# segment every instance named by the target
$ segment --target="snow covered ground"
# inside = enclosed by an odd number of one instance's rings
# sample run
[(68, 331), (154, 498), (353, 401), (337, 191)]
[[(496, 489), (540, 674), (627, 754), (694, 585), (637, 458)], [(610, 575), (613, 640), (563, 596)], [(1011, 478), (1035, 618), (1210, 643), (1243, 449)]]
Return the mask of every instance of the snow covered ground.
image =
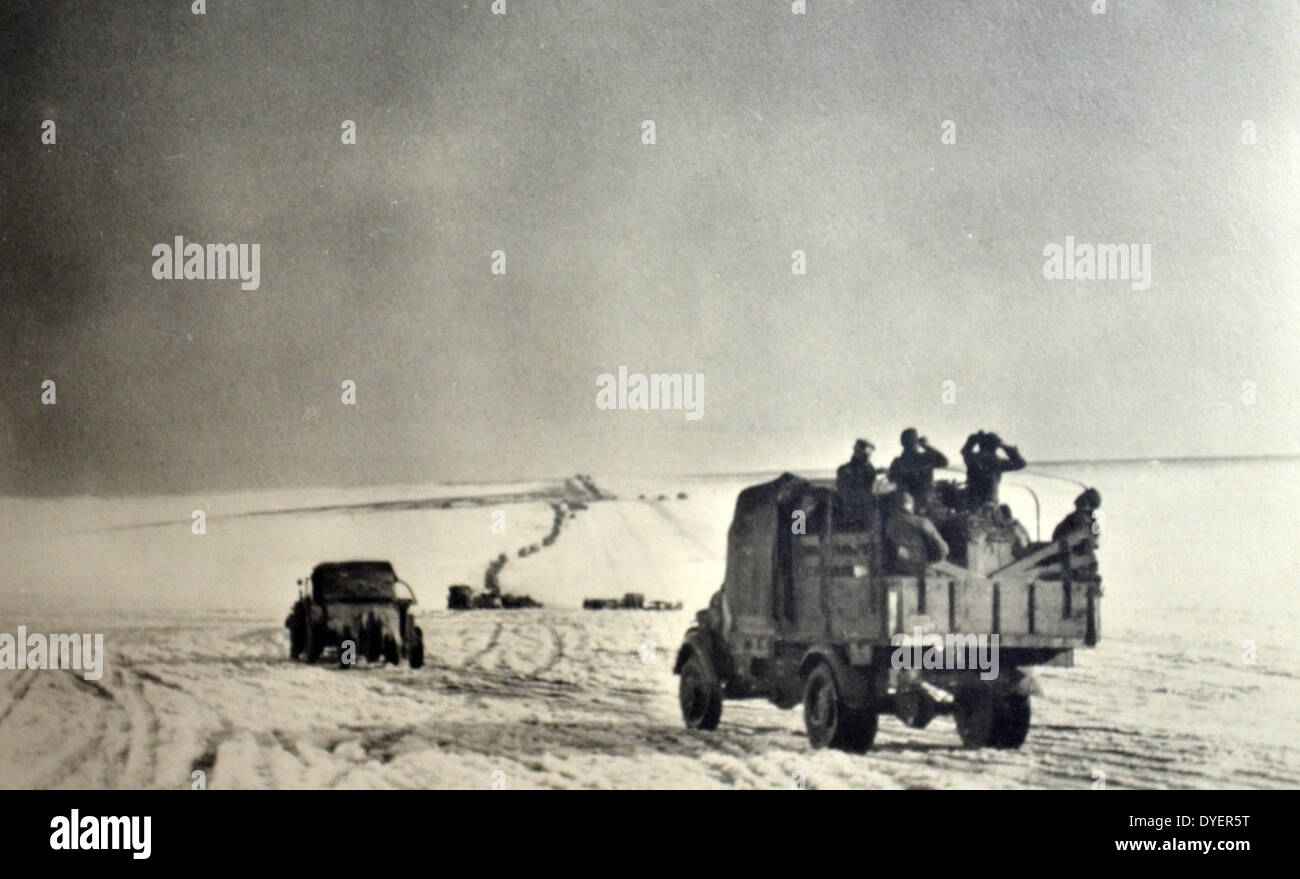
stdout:
[[(884, 717), (874, 750), (864, 757), (809, 749), (799, 713), (758, 702), (728, 702), (716, 733), (690, 733), (681, 727), (671, 663), (680, 636), (722, 578), (727, 526), (736, 492), (761, 477), (596, 478), (620, 499), (595, 502), (566, 523), (555, 545), (521, 559), (515, 551), (544, 537), (564, 482), (104, 500), (1, 500), (0, 631), (103, 632), (109, 657), (105, 676), (94, 683), (66, 671), (0, 671), (0, 787), (188, 787), (199, 769), (210, 788), (541, 787), (1090, 788), (1103, 773), (1107, 787), (1294, 787), (1300, 784), (1300, 600), (1294, 588), (1300, 571), (1300, 462), (1083, 465), (1051, 468), (1017, 479), (1039, 495), (1048, 532), (1078, 490), (1063, 475), (1098, 486), (1105, 500), (1103, 642), (1076, 655), (1076, 668), (1042, 669), (1029, 740), (1020, 751), (963, 751), (947, 717), (918, 732)], [(418, 593), (428, 656), (425, 668), (306, 666), (289, 660), (283, 620), (295, 595), (294, 581), (320, 560), (387, 557)], [(444, 611), (449, 583), (481, 584), (485, 565), (501, 551), (510, 556), (500, 583), (547, 603), (543, 611)], [(583, 597), (616, 597), (630, 591), (686, 604), (682, 612), (580, 611)], [(1033, 502), (1028, 492), (1008, 486), (1003, 493), (1033, 532)], [(191, 534), (190, 513), (207, 513), (207, 534)], [(492, 530), (497, 510), (505, 511), (505, 533)]]

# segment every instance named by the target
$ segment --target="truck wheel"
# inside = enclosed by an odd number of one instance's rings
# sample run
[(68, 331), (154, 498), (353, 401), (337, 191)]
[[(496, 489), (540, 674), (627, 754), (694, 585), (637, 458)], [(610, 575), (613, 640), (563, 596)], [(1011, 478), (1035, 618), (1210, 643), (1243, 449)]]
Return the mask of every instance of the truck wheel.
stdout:
[(289, 652), (290, 659), (295, 659), (303, 652), (304, 640), (304, 627), (302, 616), (296, 612), (290, 617), (289, 628), (290, 639)]
[(878, 725), (878, 716), (874, 711), (855, 709), (844, 703), (830, 666), (823, 662), (813, 669), (806, 681), (803, 695), (805, 723), (811, 745), (817, 749), (830, 747), (853, 753), (865, 753), (873, 744)]
[(714, 730), (719, 725), (722, 709), (722, 693), (711, 663), (693, 651), (681, 669), (679, 683), (679, 700), (685, 725), (687, 729)]
[(993, 737), (990, 743), (996, 748), (1013, 749), (1019, 748), (1026, 739), (1030, 724), (1030, 700), (1028, 696), (1016, 695), (1008, 695), (997, 701), (995, 707), (995, 717)]
[[(357, 643), (357, 637), (353, 635), (350, 626), (344, 626), (338, 645), (337, 663), (340, 668), (348, 668), (355, 664), (356, 655), (359, 651), (359, 646)], [(347, 663), (345, 656), (345, 644), (350, 641), (353, 643), (353, 663)]]
[(378, 662), (381, 656), (387, 656), (387, 642), (391, 637), (384, 634), (382, 624), (372, 614), (363, 626), (362, 633), (365, 637), (365, 647), (364, 654), (368, 663), (373, 664)]
[(968, 748), (981, 748), (992, 745), (996, 724), (996, 701), (990, 688), (983, 686), (968, 686), (957, 691), (954, 703), (954, 712), (957, 729), (964, 746)]
[(418, 627), (412, 627), (413, 636), (409, 650), (408, 660), (410, 668), (414, 669), (419, 668), (423, 665), (424, 659), (424, 650), (422, 636), (422, 630)]
[(319, 660), (323, 650), (323, 644), (320, 633), (316, 630), (308, 615), (303, 624), (303, 641), (302, 656), (305, 663), (313, 664)]
[(895, 697), (896, 713), (899, 718), (907, 726), (917, 729), (923, 729), (933, 720), (937, 712), (934, 699), (923, 689), (919, 687), (907, 687), (898, 691)]
[(396, 639), (391, 635), (385, 635), (383, 639), (383, 659), (389, 664), (395, 665), (399, 663), (400, 659), (398, 645)]

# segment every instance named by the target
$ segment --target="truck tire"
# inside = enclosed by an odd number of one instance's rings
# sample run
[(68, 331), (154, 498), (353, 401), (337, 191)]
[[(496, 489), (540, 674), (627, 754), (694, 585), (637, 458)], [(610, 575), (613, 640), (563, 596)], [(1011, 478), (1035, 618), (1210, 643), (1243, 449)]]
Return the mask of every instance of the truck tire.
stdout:
[(722, 692), (711, 662), (694, 650), (681, 668), (679, 681), (679, 700), (685, 725), (687, 729), (714, 730), (719, 725), (722, 709)]
[(934, 700), (925, 690), (918, 686), (900, 688), (895, 697), (896, 714), (903, 723), (909, 727), (917, 729), (924, 729), (934, 718), (938, 710)]
[(1007, 695), (997, 701), (995, 707), (995, 716), (994, 731), (991, 743), (994, 748), (1015, 749), (1020, 747), (1026, 739), (1030, 724), (1030, 697), (1021, 695)]
[[(338, 651), (336, 659), (339, 667), (344, 669), (352, 667), (355, 663), (357, 656), (360, 651), (357, 642), (357, 637), (353, 635), (350, 626), (344, 626), (338, 645)], [(347, 662), (345, 652), (345, 646), (348, 642), (352, 642), (353, 648), (353, 663)]]
[(372, 613), (363, 625), (362, 632), (364, 639), (364, 651), (358, 650), (363, 652), (368, 663), (373, 664), (378, 663), (381, 657), (387, 657), (387, 642), (392, 637), (385, 634), (382, 625)]
[(382, 655), (386, 663), (393, 665), (397, 665), (400, 661), (399, 647), (395, 637), (391, 635), (383, 635)]
[(424, 662), (424, 648), (421, 628), (417, 627), (412, 627), (413, 636), (409, 650), (408, 661), (410, 668), (415, 669), (420, 668)]
[(810, 743), (814, 749), (829, 747), (858, 754), (867, 752), (873, 744), (878, 726), (878, 715), (875, 711), (852, 708), (844, 702), (837, 683), (829, 665), (821, 661), (811, 671), (805, 681), (803, 700), (805, 723)]
[(1026, 739), (1030, 723), (1030, 697), (1014, 694), (998, 694), (986, 686), (971, 686), (958, 691), (954, 707), (957, 727), (964, 746), (968, 748), (990, 747), (1004, 749), (1018, 749)]
[(964, 687), (955, 693), (954, 706), (954, 715), (958, 732), (964, 747), (969, 748), (983, 748), (991, 745), (995, 727), (995, 697), (990, 687), (973, 685)]
[(305, 636), (305, 628), (302, 616), (296, 609), (291, 616), (288, 627), (290, 638), (289, 653), (290, 659), (297, 659), (303, 651)]
[(303, 661), (308, 664), (313, 664), (318, 661), (323, 651), (323, 642), (320, 634), (311, 621), (309, 616), (305, 615), (303, 630), (303, 644), (302, 653)]

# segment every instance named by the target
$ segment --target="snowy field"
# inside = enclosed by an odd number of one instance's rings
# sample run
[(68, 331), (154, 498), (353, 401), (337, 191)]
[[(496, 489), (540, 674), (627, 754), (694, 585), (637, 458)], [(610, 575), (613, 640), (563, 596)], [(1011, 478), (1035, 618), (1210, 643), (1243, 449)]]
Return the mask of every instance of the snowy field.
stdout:
[[(521, 559), (515, 551), (544, 537), (565, 481), (128, 499), (0, 500), (0, 632), (103, 632), (109, 656), (105, 676), (95, 683), (64, 671), (0, 671), (0, 787), (190, 787), (192, 770), (202, 769), (211, 788), (544, 787), (1089, 788), (1102, 772), (1108, 788), (1300, 787), (1300, 603), (1300, 461), (1082, 465), (1041, 468), (1013, 480), (1038, 494), (1044, 533), (1066, 512), (1078, 488), (1056, 477), (1069, 476), (1099, 487), (1105, 502), (1103, 640), (1097, 649), (1076, 651), (1076, 667), (1041, 669), (1030, 737), (1021, 751), (963, 751), (948, 717), (919, 732), (883, 717), (874, 750), (864, 757), (809, 749), (799, 713), (760, 702), (728, 702), (718, 732), (690, 733), (681, 727), (671, 662), (681, 635), (722, 579), (726, 530), (737, 490), (763, 477), (678, 477), (653, 480), (595, 479), (620, 499), (595, 502), (566, 523), (555, 545)], [(425, 668), (306, 666), (289, 660), (283, 620), (295, 596), (294, 581), (321, 560), (388, 558), (418, 594), (428, 656)], [(545, 610), (446, 612), (448, 584), (481, 585), (485, 565), (501, 551), (509, 555), (501, 585), (546, 602)], [(682, 612), (580, 611), (583, 597), (615, 597), (629, 591), (686, 604)], [(1003, 495), (1034, 531), (1033, 498), (1010, 484)], [(191, 534), (190, 513), (206, 512), (207, 534)], [(491, 530), (496, 510), (505, 511), (505, 533)]]

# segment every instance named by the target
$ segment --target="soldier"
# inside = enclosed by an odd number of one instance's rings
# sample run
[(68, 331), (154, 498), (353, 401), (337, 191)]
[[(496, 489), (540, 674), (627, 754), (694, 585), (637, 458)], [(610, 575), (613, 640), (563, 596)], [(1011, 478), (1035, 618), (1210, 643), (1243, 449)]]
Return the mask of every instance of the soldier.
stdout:
[[(1001, 473), (1023, 469), (1027, 464), (1015, 446), (1004, 445), (996, 434), (979, 431), (969, 436), (961, 451), (967, 472), (967, 487), (966, 492), (967, 508), (974, 512), (988, 503), (997, 504)], [(1000, 448), (1006, 452), (1006, 458), (999, 457), (997, 453)]]
[(1013, 543), (1012, 547), (1013, 555), (1016, 559), (1028, 554), (1031, 543), (1027, 529), (1016, 519), (1009, 505), (1001, 504), (999, 508), (1001, 523), (1013, 533)]
[(1087, 529), (1091, 530), (1094, 517), (1094, 511), (1101, 506), (1101, 498), (1099, 492), (1094, 488), (1088, 488), (1075, 499), (1075, 510), (1064, 518), (1055, 528), (1052, 535), (1052, 540), (1056, 541), (1078, 530)]
[(875, 445), (864, 439), (858, 439), (855, 443), (851, 460), (837, 469), (836, 492), (841, 511), (838, 521), (847, 527), (862, 528), (869, 527), (874, 518), (875, 502), (873, 491), (876, 472), (869, 459)]
[(931, 562), (947, 559), (949, 546), (929, 519), (914, 512), (914, 500), (908, 492), (902, 490), (897, 496), (897, 509), (888, 519), (885, 528), (885, 536), (887, 540), (888, 564), (898, 573), (922, 573)]
[(929, 447), (925, 437), (919, 437), (916, 429), (908, 427), (899, 437), (904, 452), (894, 459), (889, 468), (889, 478), (898, 488), (912, 494), (918, 508), (924, 511), (929, 508), (933, 493), (934, 470), (948, 466), (948, 460), (942, 453)]

